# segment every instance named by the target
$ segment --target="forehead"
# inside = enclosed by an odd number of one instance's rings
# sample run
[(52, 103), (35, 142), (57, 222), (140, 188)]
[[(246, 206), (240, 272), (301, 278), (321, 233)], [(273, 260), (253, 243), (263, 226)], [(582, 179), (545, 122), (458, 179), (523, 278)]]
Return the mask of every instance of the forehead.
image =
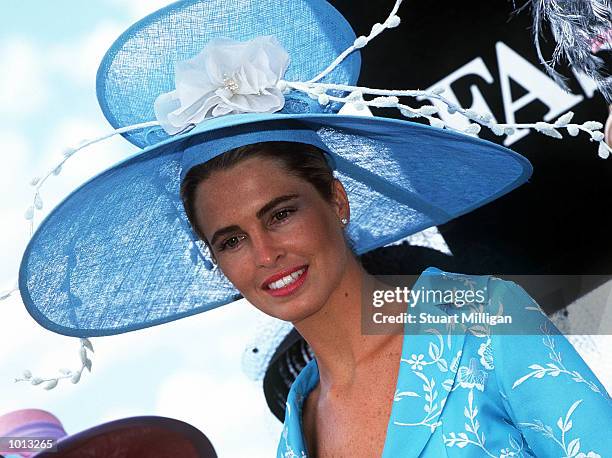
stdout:
[(277, 161), (269, 158), (254, 158), (245, 160), (228, 168), (216, 171), (198, 185), (195, 196), (195, 209), (202, 228), (205, 232), (214, 228), (237, 223), (238, 218), (252, 217), (266, 204), (273, 199), (283, 195), (292, 194), (298, 194), (305, 197), (311, 197), (317, 192), (311, 184), (289, 172)]

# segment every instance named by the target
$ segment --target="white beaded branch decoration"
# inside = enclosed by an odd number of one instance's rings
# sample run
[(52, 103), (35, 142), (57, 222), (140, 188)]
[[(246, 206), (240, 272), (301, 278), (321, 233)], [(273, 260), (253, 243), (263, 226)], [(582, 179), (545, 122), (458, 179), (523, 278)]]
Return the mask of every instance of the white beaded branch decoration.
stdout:
[(326, 69), (310, 80), (306, 83), (315, 83), (324, 77), (332, 71), (347, 57), (353, 52), (358, 49), (364, 48), (369, 42), (382, 33), (385, 29), (394, 28), (400, 25), (401, 21), (400, 17), (397, 16), (397, 12), (403, 0), (397, 0), (391, 12), (383, 24), (377, 23), (373, 26), (369, 35), (357, 37), (353, 44), (339, 55)]
[(41, 189), (47, 180), (52, 176), (56, 176), (60, 174), (65, 163), (77, 152), (93, 144), (103, 141), (116, 135), (144, 128), (157, 126), (160, 124), (156, 121), (152, 121), (125, 127), (117, 129), (102, 136), (91, 140), (83, 140), (75, 147), (65, 149), (63, 153), (63, 159), (45, 174), (41, 177), (36, 177), (31, 180), (30, 185), (34, 187), (35, 191), (32, 203), (27, 209), (24, 215), (26, 220), (30, 221), (30, 235), (33, 234), (34, 215), (36, 211), (40, 211), (43, 207), (43, 203), (40, 192)]
[(37, 386), (40, 385), (46, 390), (50, 390), (56, 387), (61, 380), (69, 379), (74, 384), (78, 383), (85, 368), (91, 373), (92, 362), (86, 350), (93, 352), (93, 347), (88, 338), (80, 338), (80, 349), (79, 353), (81, 362), (81, 366), (78, 370), (60, 369), (59, 371), (62, 375), (55, 377), (42, 378), (42, 377), (33, 376), (30, 370), (25, 370), (20, 378), (15, 378), (15, 382), (28, 382), (33, 385)]
[[(397, 0), (384, 23), (374, 23), (368, 36), (360, 36), (324, 70), (307, 82), (292, 82), (280, 80), (277, 87), (285, 92), (294, 90), (305, 93), (324, 106), (332, 102), (344, 104), (352, 103), (358, 108), (365, 106), (377, 108), (397, 108), (405, 118), (424, 118), (434, 127), (458, 131), (439, 118), (432, 116), (438, 113), (438, 108), (432, 105), (427, 105), (417, 108), (401, 103), (398, 97), (414, 97), (436, 99), (445, 104), (449, 113), (458, 113), (473, 122), (461, 132), (477, 137), (483, 125), (499, 136), (510, 136), (518, 129), (529, 129), (559, 139), (564, 139), (559, 129), (565, 128), (570, 136), (577, 136), (581, 130), (591, 136), (590, 140), (599, 143), (598, 154), (602, 159), (608, 159), (612, 150), (604, 141), (604, 135), (600, 130), (604, 125), (596, 121), (588, 121), (581, 124), (570, 123), (574, 113), (569, 112), (561, 116), (553, 124), (542, 121), (531, 123), (495, 123), (491, 115), (478, 113), (473, 110), (460, 107), (442, 96), (443, 88), (436, 88), (431, 91), (413, 90), (397, 90), (375, 89), (346, 85), (319, 83), (317, 82), (330, 73), (348, 56), (357, 49), (363, 48), (371, 41), (387, 29), (394, 28), (400, 25), (401, 19), (396, 13), (404, 0)], [(34, 178), (31, 183), (35, 188), (32, 204), (26, 209), (25, 218), (30, 222), (30, 235), (33, 234), (35, 213), (43, 208), (41, 189), (49, 177), (59, 175), (64, 164), (79, 150), (119, 134), (130, 132), (145, 128), (161, 126), (158, 121), (151, 121), (117, 129), (99, 138), (82, 141), (78, 146), (65, 150), (63, 159), (42, 177)], [(347, 91), (349, 96), (341, 97), (327, 94), (331, 90)], [(375, 97), (369, 100), (362, 99), (366, 95)]]
[[(514, 134), (517, 129), (529, 129), (557, 139), (563, 139), (563, 135), (558, 129), (565, 128), (570, 136), (577, 136), (580, 131), (588, 133), (591, 141), (599, 142), (598, 154), (603, 160), (608, 158), (612, 150), (604, 141), (604, 134), (599, 130), (603, 127), (602, 123), (595, 121), (587, 121), (581, 124), (570, 123), (573, 117), (574, 113), (570, 111), (562, 115), (553, 124), (542, 121), (531, 123), (495, 123), (491, 114), (481, 114), (471, 109), (465, 109), (451, 102), (443, 96), (444, 88), (435, 88), (430, 91), (414, 90), (383, 90), (345, 85), (318, 83), (285, 82), (287, 89), (294, 89), (305, 93), (323, 105), (327, 105), (331, 102), (348, 103), (354, 103), (357, 109), (367, 106), (377, 108), (397, 108), (404, 117), (411, 118), (426, 118), (433, 127), (459, 131), (433, 115), (439, 112), (438, 108), (432, 105), (427, 105), (417, 108), (400, 103), (399, 97), (407, 97), (435, 99), (445, 103), (449, 114), (458, 113), (473, 122), (468, 127), (460, 132), (470, 135), (477, 136), (483, 126), (489, 128), (496, 136), (509, 136)], [(347, 97), (337, 97), (327, 94), (328, 90), (352, 91)], [(369, 100), (364, 100), (363, 95), (377, 96)]]
[(18, 291), (19, 291), (18, 285), (16, 283), (11, 289), (0, 292), (0, 301), (2, 301), (9, 298), (14, 293)]

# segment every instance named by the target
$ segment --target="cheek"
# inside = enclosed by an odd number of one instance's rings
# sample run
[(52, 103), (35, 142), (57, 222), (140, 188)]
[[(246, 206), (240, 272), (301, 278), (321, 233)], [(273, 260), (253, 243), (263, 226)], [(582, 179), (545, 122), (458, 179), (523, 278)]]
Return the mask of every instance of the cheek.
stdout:
[(327, 290), (334, 287), (342, 276), (348, 257), (348, 249), (343, 231), (335, 219), (331, 217), (326, 219), (320, 218), (317, 222), (310, 225), (306, 228), (304, 235), (307, 241), (304, 247), (316, 268), (312, 273), (321, 285), (328, 285), (320, 289), (320, 293), (330, 292)]
[[(304, 261), (309, 262), (313, 261), (321, 267), (325, 276), (335, 277), (336, 275), (333, 271), (342, 268), (347, 249), (343, 232), (334, 216), (317, 211), (306, 211), (292, 223), (280, 229), (273, 237), (278, 249), (283, 251), (285, 258), (281, 262), (281, 267), (286, 267), (292, 263)], [(258, 268), (247, 245), (240, 252), (217, 256), (219, 267), (230, 282), (244, 295), (249, 295), (257, 286)]]
[(330, 263), (333, 264), (337, 262), (339, 257), (345, 248), (345, 243), (342, 233), (334, 228), (333, 226), (327, 225), (322, 221), (305, 225), (295, 229), (285, 245), (287, 254), (297, 256), (322, 267), (327, 271), (331, 268)]
[(326, 219), (320, 219), (314, 224), (309, 227), (309, 232), (316, 243), (326, 251), (332, 251), (336, 252), (344, 250), (346, 246), (343, 232), (335, 218), (329, 217)]
[(247, 285), (253, 284), (254, 270), (250, 262), (248, 262), (243, 256), (237, 255), (239, 256), (233, 255), (219, 261), (219, 268), (228, 280), (242, 293), (244, 292)]

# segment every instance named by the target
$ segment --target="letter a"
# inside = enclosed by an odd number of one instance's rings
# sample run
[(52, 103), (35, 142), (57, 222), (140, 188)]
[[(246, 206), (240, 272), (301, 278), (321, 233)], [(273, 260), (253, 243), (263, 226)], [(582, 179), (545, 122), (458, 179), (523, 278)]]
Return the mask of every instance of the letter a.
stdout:
[[(536, 99), (548, 107), (548, 111), (544, 116), (543, 121), (549, 121), (568, 111), (572, 107), (583, 100), (583, 96), (567, 93), (545, 74), (528, 61), (502, 42), (496, 42), (496, 51), (499, 70), (499, 76), (506, 123), (515, 123), (515, 113)], [(516, 100), (512, 100), (510, 88), (510, 78), (527, 90), (527, 93)], [(529, 130), (521, 129), (505, 139), (504, 145), (508, 146), (528, 134)]]

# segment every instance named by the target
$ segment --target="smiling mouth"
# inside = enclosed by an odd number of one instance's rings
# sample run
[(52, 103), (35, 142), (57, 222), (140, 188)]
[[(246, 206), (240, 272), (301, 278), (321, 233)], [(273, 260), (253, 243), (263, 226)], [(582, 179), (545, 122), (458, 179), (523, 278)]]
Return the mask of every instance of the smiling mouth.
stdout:
[(295, 283), (300, 276), (306, 271), (306, 268), (302, 268), (278, 280), (267, 285), (268, 288), (272, 290), (277, 290), (289, 285)]
[(273, 281), (266, 282), (264, 285), (264, 289), (270, 294), (274, 296), (284, 296), (292, 293), (300, 287), (303, 283), (307, 274), (308, 266), (303, 266), (287, 274)]

